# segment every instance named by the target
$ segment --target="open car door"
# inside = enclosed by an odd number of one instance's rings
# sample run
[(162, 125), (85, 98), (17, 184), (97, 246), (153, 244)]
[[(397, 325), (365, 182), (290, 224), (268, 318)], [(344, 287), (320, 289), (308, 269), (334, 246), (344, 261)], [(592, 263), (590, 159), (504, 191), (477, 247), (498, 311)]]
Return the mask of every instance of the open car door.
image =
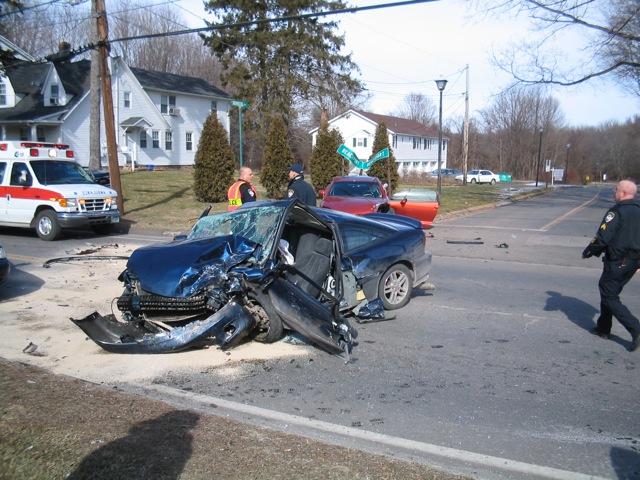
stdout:
[(390, 198), (389, 204), (396, 214), (402, 215), (414, 218), (420, 221), (423, 228), (431, 228), (439, 207), (439, 200), (435, 191), (426, 189), (408, 189), (393, 194)]

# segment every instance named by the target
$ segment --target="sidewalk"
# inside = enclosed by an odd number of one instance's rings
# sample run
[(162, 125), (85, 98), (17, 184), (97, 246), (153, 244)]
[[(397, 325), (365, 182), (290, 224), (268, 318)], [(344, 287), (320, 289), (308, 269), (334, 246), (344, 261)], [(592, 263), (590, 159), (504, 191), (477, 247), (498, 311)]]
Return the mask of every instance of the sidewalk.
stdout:
[(0, 479), (213, 479), (399, 479), (452, 480), (464, 478), (438, 472), (420, 464), (405, 462), (319, 442), (302, 437), (267, 430), (211, 415), (176, 409), (167, 404), (72, 378), (51, 374), (41, 368), (0, 360)]

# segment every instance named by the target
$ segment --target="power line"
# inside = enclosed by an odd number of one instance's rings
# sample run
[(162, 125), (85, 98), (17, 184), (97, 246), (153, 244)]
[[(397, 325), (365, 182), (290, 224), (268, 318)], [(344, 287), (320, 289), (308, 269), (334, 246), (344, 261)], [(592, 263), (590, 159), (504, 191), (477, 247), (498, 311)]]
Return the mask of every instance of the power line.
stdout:
[[(34, 5), (25, 7), (17, 7), (17, 9), (6, 13), (0, 14), (0, 18), (6, 17), (12, 15), (20, 13), (22, 13), (29, 10), (36, 9), (40, 7), (47, 6), (61, 1), (63, 0), (50, 0), (50, 1), (39, 4)], [(87, 0), (82, 0), (85, 1)]]

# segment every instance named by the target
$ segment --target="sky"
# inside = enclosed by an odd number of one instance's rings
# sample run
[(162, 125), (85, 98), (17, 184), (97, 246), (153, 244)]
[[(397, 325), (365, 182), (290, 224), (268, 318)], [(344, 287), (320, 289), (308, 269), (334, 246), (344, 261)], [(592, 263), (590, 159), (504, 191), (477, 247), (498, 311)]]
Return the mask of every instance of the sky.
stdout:
[[(535, 31), (525, 18), (515, 18), (511, 16), (484, 15), (475, 10), (470, 2), (462, 0), (442, 0), (429, 3), (353, 13), (330, 17), (339, 22), (339, 32), (345, 35), (345, 53), (350, 53), (361, 72), (356, 76), (363, 81), (371, 97), (368, 110), (380, 114), (391, 114), (402, 104), (404, 96), (413, 92), (429, 96), (437, 107), (439, 100), (435, 79), (447, 79), (448, 83), (443, 94), (443, 122), (464, 117), (465, 65), (469, 65), (469, 108), (472, 116), (490, 105), (496, 94), (510, 84), (511, 77), (493, 64), (492, 57), (515, 41), (533, 38)], [(596, 126), (608, 121), (623, 122), (640, 112), (640, 98), (627, 92), (612, 79), (591, 81), (574, 87), (553, 87), (550, 92), (559, 102), (567, 126)], [(175, 4), (190, 27), (203, 26), (204, 7), (201, 0), (177, 0)], [(563, 39), (556, 59), (561, 63), (580, 61), (579, 39), (568, 36)], [(349, 3), (353, 6), (373, 5), (392, 2), (388, 0), (357, 0)]]

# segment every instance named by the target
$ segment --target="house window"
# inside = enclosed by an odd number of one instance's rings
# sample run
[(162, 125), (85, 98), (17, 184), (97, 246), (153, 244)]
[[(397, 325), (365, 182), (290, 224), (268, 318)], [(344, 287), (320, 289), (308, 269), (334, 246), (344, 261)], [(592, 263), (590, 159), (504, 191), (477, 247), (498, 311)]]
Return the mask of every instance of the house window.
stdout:
[(20, 128), (19, 134), (20, 140), (25, 141), (30, 140), (30, 130), (26, 128)]
[(169, 151), (172, 150), (172, 132), (170, 131), (165, 131), (165, 150)]
[(131, 106), (131, 92), (125, 91), (123, 94), (123, 99), (124, 107), (126, 108), (130, 108)]
[(59, 85), (57, 84), (52, 84), (50, 87), (50, 104), (53, 105), (58, 105), (59, 101)]
[[(357, 141), (357, 146), (360, 147), (367, 147), (367, 138), (358, 138)], [(356, 146), (355, 144), (354, 146)]]
[(397, 147), (397, 135), (393, 135), (392, 138), (392, 147), (395, 148)]
[(152, 133), (152, 148), (160, 148), (159, 139), (159, 131), (155, 130), (153, 130)]
[(357, 139), (355, 138), (353, 138), (353, 147), (356, 147)]
[(166, 114), (170, 113), (169, 112), (169, 108), (171, 107), (175, 107), (176, 103), (176, 100), (175, 96), (171, 95), (161, 95), (161, 113)]
[(447, 142), (443, 141), (442, 146), (442, 150), (445, 151), (446, 149), (446, 143)]
[(416, 139), (417, 141), (416, 137), (412, 137), (412, 148), (415, 149), (416, 149)]
[(193, 136), (192, 132), (186, 132), (185, 137), (185, 143), (186, 149), (187, 151), (191, 151), (193, 148)]
[(217, 101), (213, 100), (211, 101), (210, 110), (212, 112), (217, 112)]
[(2, 83), (0, 83), (0, 105), (5, 106), (3, 105), (7, 105), (7, 89), (6, 84)]
[(36, 131), (37, 141), (40, 142), (46, 142), (46, 138), (44, 130), (44, 128), (40, 126), (38, 126), (37, 128), (36, 126)]
[(147, 134), (146, 130), (141, 130), (140, 133), (139, 140), (139, 144), (140, 148), (145, 149), (147, 148)]

